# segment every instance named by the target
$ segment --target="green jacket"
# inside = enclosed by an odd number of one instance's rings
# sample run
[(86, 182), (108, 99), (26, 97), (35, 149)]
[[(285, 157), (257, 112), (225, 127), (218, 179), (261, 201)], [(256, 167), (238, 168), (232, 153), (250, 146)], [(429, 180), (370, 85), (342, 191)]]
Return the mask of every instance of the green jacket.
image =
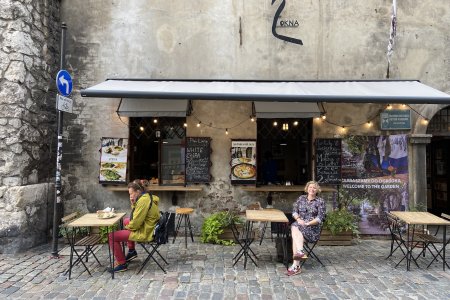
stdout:
[(144, 242), (153, 240), (153, 235), (154, 229), (160, 217), (158, 205), (159, 201), (159, 197), (152, 194), (153, 203), (149, 211), (150, 203), (150, 195), (147, 193), (141, 195), (137, 201), (131, 207), (135, 209), (132, 212), (133, 217), (129, 224), (125, 228), (131, 231), (129, 238), (129, 240), (140, 242)]

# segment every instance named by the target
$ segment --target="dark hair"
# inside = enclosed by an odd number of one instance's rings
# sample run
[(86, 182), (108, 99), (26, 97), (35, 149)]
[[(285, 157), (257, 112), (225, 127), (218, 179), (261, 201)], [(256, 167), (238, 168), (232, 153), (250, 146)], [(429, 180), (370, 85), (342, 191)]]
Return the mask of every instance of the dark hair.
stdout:
[(137, 179), (133, 181), (128, 184), (128, 188), (130, 188), (136, 191), (139, 191), (144, 192), (144, 187), (141, 185), (140, 180)]

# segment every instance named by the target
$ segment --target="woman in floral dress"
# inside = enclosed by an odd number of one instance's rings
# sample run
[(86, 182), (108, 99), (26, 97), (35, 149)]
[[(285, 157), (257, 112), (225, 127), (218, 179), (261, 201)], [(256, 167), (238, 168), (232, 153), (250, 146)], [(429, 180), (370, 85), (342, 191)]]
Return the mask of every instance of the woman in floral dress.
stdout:
[(288, 270), (288, 275), (290, 276), (298, 274), (301, 272), (300, 264), (300, 260), (306, 259), (306, 254), (304, 253), (303, 246), (305, 238), (309, 242), (316, 242), (320, 236), (321, 227), (325, 217), (326, 209), (324, 200), (316, 195), (321, 191), (319, 184), (315, 181), (309, 181), (304, 188), (307, 195), (301, 195), (296, 201), (293, 206), (293, 210), (292, 215), (295, 221), (291, 226), (293, 253), (293, 265)]

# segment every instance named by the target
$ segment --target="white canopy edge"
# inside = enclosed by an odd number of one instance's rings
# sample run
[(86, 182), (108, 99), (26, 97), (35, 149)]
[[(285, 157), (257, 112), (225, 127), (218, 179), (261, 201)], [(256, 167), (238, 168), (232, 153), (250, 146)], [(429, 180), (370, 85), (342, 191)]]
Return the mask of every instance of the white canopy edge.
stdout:
[(257, 118), (311, 118), (320, 116), (321, 112), (318, 107), (317, 103), (307, 102), (309, 103), (299, 102), (261, 102), (258, 101), (254, 102), (256, 115)]
[(173, 100), (161, 99), (125, 98), (121, 100), (121, 101), (117, 110), (118, 116), (131, 117), (184, 117), (187, 115), (188, 105), (188, 100)]
[(379, 81), (243, 81), (171, 80), (111, 79), (80, 91), (82, 97), (129, 98), (184, 99), (197, 100), (266, 101), (297, 102), (325, 102), (348, 103), (385, 103), (450, 104), (450, 95), (416, 81), (385, 80)]

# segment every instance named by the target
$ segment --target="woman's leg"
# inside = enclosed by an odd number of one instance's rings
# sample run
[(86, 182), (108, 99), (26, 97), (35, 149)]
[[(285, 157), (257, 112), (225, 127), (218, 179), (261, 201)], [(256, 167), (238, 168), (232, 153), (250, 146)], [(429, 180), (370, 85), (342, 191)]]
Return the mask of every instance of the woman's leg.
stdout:
[[(128, 240), (127, 242), (127, 246), (130, 252), (130, 250), (135, 250), (135, 242), (133, 241)], [(127, 217), (128, 218), (124, 218), (123, 225), (124, 223), (124, 226), (128, 225), (130, 221), (131, 220)]]
[[(122, 250), (121, 243), (124, 242), (128, 242), (129, 234), (130, 236), (130, 231), (128, 230), (119, 230), (121, 231), (116, 231), (109, 234), (109, 245), (112, 251), (113, 248), (114, 250), (114, 255), (116, 260), (118, 264), (124, 264), (126, 261), (125, 256)], [(113, 243), (113, 234), (114, 236), (114, 246)]]
[(294, 254), (301, 250), (302, 251), (303, 251), (303, 247), (304, 239), (303, 235), (297, 226), (291, 226), (291, 232), (293, 243), (293, 252)]

